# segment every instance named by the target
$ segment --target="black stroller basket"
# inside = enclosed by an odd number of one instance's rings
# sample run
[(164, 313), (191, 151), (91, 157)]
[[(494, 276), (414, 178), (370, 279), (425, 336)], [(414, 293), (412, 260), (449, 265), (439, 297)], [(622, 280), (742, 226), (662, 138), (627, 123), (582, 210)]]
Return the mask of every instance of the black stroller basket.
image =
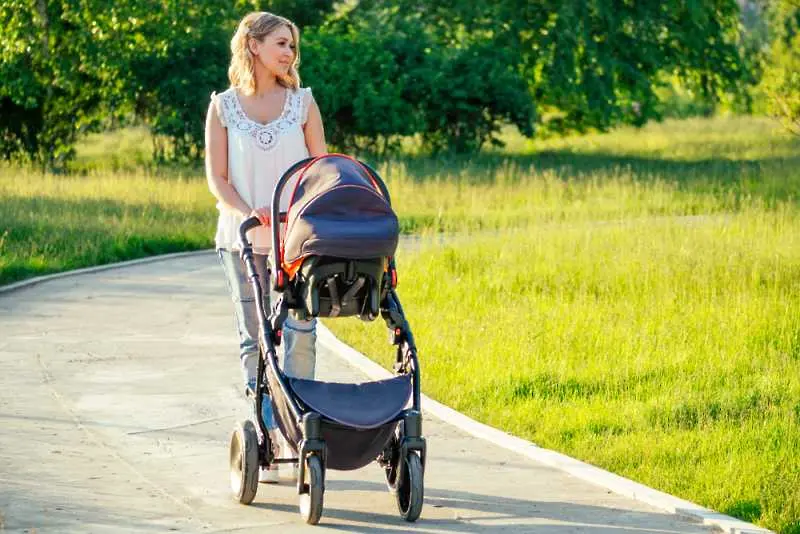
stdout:
[[(391, 209), (388, 190), (376, 172), (363, 163), (343, 155), (329, 155), (296, 163), (280, 178), (273, 193), (271, 218), (272, 240), (270, 286), (280, 294), (270, 314), (264, 309), (260, 282), (247, 232), (261, 223), (253, 216), (240, 226), (242, 254), (255, 295), (260, 324), (260, 354), (254, 413), (261, 414), (262, 394), (267, 392), (280, 430), (298, 457), (284, 461), (298, 461), (299, 473), (297, 488), (301, 498), (301, 512), (307, 522), (316, 524), (321, 516), (325, 469), (354, 470), (377, 460), (384, 470), (390, 490), (395, 494), (402, 518), (414, 522), (421, 513), (426, 446), (421, 430), (419, 367), (414, 339), (395, 291), (397, 277), (393, 259), (398, 237), (397, 219)], [(356, 385), (287, 377), (278, 364), (276, 346), (280, 345), (283, 326), (290, 314), (296, 318), (357, 316), (363, 320), (374, 320), (379, 314), (389, 327), (396, 350), (395, 377)], [(238, 436), (235, 431), (231, 449), (232, 482), (236, 463), (242, 483), (233, 489), (242, 503), (251, 502), (256, 493), (245, 488), (251, 468), (245, 457), (249, 432), (237, 427), (242, 445), (234, 446)], [(283, 462), (273, 457), (269, 434), (259, 414), (255, 417), (258, 466)], [(298, 173), (287, 213), (285, 233), (282, 237), (280, 203), (284, 188)]]

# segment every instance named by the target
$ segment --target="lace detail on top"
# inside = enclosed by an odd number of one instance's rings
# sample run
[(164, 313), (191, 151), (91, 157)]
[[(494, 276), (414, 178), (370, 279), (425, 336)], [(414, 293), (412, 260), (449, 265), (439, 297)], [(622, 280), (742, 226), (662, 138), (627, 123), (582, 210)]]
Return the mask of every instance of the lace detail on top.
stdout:
[(288, 89), (282, 112), (278, 118), (266, 124), (262, 124), (252, 120), (246, 115), (236, 94), (234, 88), (216, 96), (220, 99), (225, 117), (224, 122), (228, 128), (234, 128), (250, 136), (255, 140), (258, 147), (266, 151), (270, 151), (277, 145), (280, 135), (296, 124), (301, 124), (306, 112), (304, 108), (304, 95), (311, 90), (304, 88), (293, 91)]

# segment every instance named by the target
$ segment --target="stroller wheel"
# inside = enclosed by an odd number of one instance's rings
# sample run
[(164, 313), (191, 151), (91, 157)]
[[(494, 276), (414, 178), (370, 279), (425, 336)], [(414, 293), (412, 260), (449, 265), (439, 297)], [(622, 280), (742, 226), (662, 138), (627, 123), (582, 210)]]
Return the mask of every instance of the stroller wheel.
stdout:
[(400, 468), (403, 471), (399, 474), (395, 494), (399, 511), (402, 518), (408, 522), (412, 522), (417, 520), (421, 514), (423, 503), (424, 486), (423, 481), (423, 471), (420, 458), (416, 452), (410, 451), (407, 455)]
[(258, 440), (255, 425), (249, 420), (235, 424), (231, 439), (230, 448), (230, 473), (231, 489), (236, 500), (242, 504), (250, 504), (256, 496), (258, 485), (258, 470), (259, 466), (258, 455)]
[(304, 486), (304, 492), (300, 496), (299, 506), (301, 515), (306, 523), (313, 525), (317, 524), (321, 517), (323, 508), (324, 480), (322, 463), (317, 455), (311, 453), (306, 460), (306, 467), (305, 480), (308, 481)]

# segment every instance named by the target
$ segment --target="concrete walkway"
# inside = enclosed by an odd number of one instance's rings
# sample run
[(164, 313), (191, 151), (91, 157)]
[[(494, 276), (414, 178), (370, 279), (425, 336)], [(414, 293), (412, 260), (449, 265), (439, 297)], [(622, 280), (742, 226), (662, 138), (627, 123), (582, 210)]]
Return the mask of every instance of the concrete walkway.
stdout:
[[(377, 464), (352, 472), (329, 471), (322, 522), (316, 528), (304, 525), (297, 511), (297, 497), (291, 484), (261, 485), (254, 504), (246, 507), (231, 501), (228, 484), (228, 445), (234, 421), (246, 417), (249, 409), (241, 396), (232, 310), (217, 259), (210, 253), (53, 280), (0, 295), (0, 532), (269, 532), (272, 527), (284, 532), (534, 532), (538, 534), (597, 533), (701, 533), (711, 529), (657, 510), (480, 440), (430, 416), (423, 427), (430, 447), (425, 484), (425, 506), (420, 520), (412, 525), (401, 521)], [(365, 377), (322, 346), (319, 355), (319, 377), (342, 381), (361, 381)]]

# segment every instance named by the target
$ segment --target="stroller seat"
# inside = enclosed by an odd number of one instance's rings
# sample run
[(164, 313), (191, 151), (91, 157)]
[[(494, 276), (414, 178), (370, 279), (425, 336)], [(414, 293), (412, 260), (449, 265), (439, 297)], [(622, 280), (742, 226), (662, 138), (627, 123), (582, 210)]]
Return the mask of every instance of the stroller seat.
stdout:
[(346, 426), (361, 429), (371, 429), (379, 427), (397, 418), (398, 414), (408, 405), (412, 391), (411, 375), (402, 375), (388, 379), (360, 384), (324, 382), (288, 377), (288, 384), (300, 401), (324, 417)]

